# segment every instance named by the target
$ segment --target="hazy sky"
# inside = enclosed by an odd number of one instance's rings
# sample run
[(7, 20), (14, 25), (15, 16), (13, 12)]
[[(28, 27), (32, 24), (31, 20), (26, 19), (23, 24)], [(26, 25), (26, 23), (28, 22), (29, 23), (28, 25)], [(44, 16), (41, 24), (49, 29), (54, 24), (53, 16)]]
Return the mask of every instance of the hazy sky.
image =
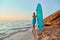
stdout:
[(35, 10), (38, 3), (41, 3), (43, 11), (43, 16), (45, 17), (49, 15), (55, 11), (59, 9), (60, 9), (60, 0), (0, 0), (0, 20), (31, 20), (32, 17), (31, 16), (32, 14)]

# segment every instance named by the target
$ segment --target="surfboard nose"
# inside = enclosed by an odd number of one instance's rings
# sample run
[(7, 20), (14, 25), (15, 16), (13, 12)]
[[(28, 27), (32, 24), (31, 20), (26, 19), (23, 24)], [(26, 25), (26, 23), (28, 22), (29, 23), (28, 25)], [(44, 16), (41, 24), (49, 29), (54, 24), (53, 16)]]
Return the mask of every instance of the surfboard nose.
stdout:
[(40, 11), (42, 8), (40, 3), (38, 3), (36, 10), (36, 11)]

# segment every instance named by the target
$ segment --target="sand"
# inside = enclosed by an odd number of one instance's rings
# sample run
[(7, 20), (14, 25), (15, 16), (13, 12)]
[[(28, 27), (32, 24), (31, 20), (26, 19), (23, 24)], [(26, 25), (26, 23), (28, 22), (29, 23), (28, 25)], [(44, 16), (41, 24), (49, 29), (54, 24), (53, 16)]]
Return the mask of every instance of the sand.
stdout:
[(33, 34), (31, 31), (33, 29), (29, 28), (30, 29), (24, 32), (18, 32), (12, 35), (8, 35), (10, 36), (2, 39), (3, 40), (33, 40), (34, 39)]

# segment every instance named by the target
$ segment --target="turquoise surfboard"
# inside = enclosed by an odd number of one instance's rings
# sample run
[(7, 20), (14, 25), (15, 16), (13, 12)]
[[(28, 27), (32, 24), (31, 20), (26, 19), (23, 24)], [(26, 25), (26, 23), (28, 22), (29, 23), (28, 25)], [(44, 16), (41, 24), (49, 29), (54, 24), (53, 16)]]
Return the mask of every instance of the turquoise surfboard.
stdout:
[(37, 6), (36, 11), (37, 21), (38, 29), (41, 31), (43, 31), (44, 27), (43, 29), (43, 14), (41, 5), (40, 2)]

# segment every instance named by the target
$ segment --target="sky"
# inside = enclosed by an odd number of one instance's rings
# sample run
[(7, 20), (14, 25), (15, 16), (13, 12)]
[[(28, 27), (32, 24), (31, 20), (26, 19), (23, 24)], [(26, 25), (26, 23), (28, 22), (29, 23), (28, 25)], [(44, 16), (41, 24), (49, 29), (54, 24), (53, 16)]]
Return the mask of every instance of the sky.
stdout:
[(38, 3), (40, 3), (42, 7), (43, 12), (43, 16), (44, 18), (48, 16), (49, 15), (50, 15), (54, 12), (58, 10), (60, 10), (60, 6), (59, 3), (60, 5), (60, 0), (0, 0), (0, 21), (14, 20), (31, 20), (32, 18), (32, 13), (37, 11), (35, 11), (36, 9), (36, 7)]

